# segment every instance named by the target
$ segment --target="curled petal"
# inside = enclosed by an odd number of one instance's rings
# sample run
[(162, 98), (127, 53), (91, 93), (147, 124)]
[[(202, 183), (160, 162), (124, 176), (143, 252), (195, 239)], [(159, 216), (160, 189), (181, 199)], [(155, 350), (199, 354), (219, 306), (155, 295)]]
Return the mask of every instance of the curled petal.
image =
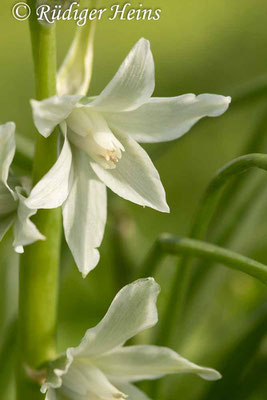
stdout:
[(138, 333), (155, 325), (158, 319), (156, 304), (156, 300), (160, 290), (159, 285), (151, 278), (138, 280), (131, 284), (126, 286), (117, 294), (105, 316), (97, 326), (87, 331), (81, 343), (78, 347), (69, 350), (72, 355), (79, 358), (83, 358), (95, 356), (109, 351), (119, 346)]
[(23, 252), (23, 246), (33, 243), (38, 240), (45, 240), (45, 238), (38, 230), (34, 224), (30, 221), (30, 217), (36, 214), (36, 210), (30, 209), (26, 204), (26, 198), (19, 193), (18, 189), (16, 189), (19, 201), (17, 212), (17, 214), (14, 225), (14, 240), (13, 245), (16, 252), (21, 253)]
[(42, 385), (41, 390), (42, 393), (51, 393), (51, 399), (54, 395), (54, 389), (59, 389), (62, 385), (63, 381), (62, 377), (67, 374), (68, 371), (73, 362), (73, 358), (69, 351), (67, 349), (66, 353), (57, 359), (53, 361), (49, 364), (48, 372), (46, 380), (46, 382)]

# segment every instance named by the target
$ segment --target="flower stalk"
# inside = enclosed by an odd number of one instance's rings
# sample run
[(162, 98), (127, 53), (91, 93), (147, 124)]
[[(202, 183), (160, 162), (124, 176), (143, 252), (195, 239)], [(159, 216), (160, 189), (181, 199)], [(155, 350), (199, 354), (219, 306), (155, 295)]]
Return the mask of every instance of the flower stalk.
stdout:
[(267, 283), (267, 266), (259, 262), (230, 250), (221, 247), (210, 243), (194, 239), (173, 237), (165, 234), (161, 239), (159, 243), (161, 249), (164, 253), (180, 255), (189, 255), (194, 257), (198, 257), (225, 265), (231, 269), (247, 273), (247, 274), (256, 278), (266, 285)]
[[(257, 168), (267, 170), (267, 154), (255, 153), (239, 157), (230, 162), (220, 169), (211, 181), (206, 190), (202, 199), (199, 204), (192, 226), (190, 234), (190, 238), (199, 239), (204, 239), (206, 232), (219, 200), (223, 186), (231, 179), (253, 168)], [(166, 319), (170, 320), (170, 329), (164, 339), (166, 345), (169, 343), (174, 327), (176, 323), (181, 323), (180, 318), (186, 299), (192, 272), (192, 258), (190, 254), (187, 254), (179, 260), (176, 275), (173, 282), (169, 304), (166, 309)], [(176, 313), (176, 318), (174, 318), (174, 313)], [(170, 311), (171, 316), (167, 315)]]
[[(37, 400), (45, 398), (40, 392), (40, 385), (31, 380), (27, 371), (36, 370), (55, 356), (55, 343), (57, 312), (58, 271), (60, 250), (61, 228), (61, 220), (59, 208), (54, 210), (40, 210), (34, 219), (34, 221), (40, 230), (46, 237), (46, 241), (40, 241), (26, 248), (20, 260), (19, 305), (19, 322), (18, 326), (19, 346), (19, 361), (17, 377), (17, 400)], [(30, 28), (35, 72), (36, 98), (41, 99), (52, 96), (56, 93), (56, 60), (55, 27), (47, 27), (39, 24), (33, 11), (30, 21)], [(55, 132), (46, 140), (39, 135), (36, 143), (33, 167), (33, 185), (52, 167), (57, 158), (57, 134)], [(36, 1), (28, 0), (28, 4), (33, 10)]]

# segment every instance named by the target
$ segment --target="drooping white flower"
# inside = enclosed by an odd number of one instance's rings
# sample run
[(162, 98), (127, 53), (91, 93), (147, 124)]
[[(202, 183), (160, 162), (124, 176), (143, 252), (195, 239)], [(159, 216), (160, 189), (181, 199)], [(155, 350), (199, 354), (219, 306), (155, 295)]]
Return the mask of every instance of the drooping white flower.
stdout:
[(97, 326), (88, 330), (78, 347), (68, 349), (65, 355), (52, 364), (46, 381), (41, 390), (46, 393), (46, 400), (111, 400), (118, 399), (139, 400), (149, 400), (147, 396), (132, 384), (136, 382), (148, 379), (156, 379), (167, 374), (186, 373), (194, 373), (207, 380), (216, 380), (222, 377), (216, 370), (199, 366), (187, 360), (169, 348), (148, 345), (124, 346), (125, 342), (140, 332), (153, 326), (158, 322), (156, 303), (160, 288), (153, 278), (139, 280), (125, 287), (117, 294), (105, 316)]
[(26, 199), (27, 189), (23, 183), (13, 176), (10, 172), (10, 167), (14, 157), (15, 151), (15, 125), (13, 122), (9, 122), (3, 125), (0, 125), (0, 241), (13, 224), (14, 241), (13, 244), (16, 252), (21, 253), (23, 252), (23, 246), (34, 242), (38, 240), (43, 240), (44, 236), (39, 232), (34, 224), (30, 221), (30, 217), (36, 213), (36, 209), (29, 208), (25, 203)]
[[(206, 116), (214, 117), (226, 112), (231, 98), (218, 95), (204, 94), (197, 96), (190, 94), (169, 98), (151, 98), (155, 86), (154, 71), (154, 64), (149, 42), (142, 38), (132, 49), (111, 81), (98, 97), (91, 98), (75, 95), (56, 96), (42, 101), (31, 101), (35, 126), (44, 137), (48, 137), (56, 126), (60, 124), (65, 136), (65, 143), (61, 155), (65, 162), (55, 168), (53, 173), (48, 173), (32, 192), (27, 204), (31, 207), (42, 208), (51, 208), (62, 204), (64, 193), (69, 192), (63, 207), (63, 215), (65, 236), (79, 269), (84, 276), (97, 265), (99, 258), (98, 248), (102, 240), (106, 219), (106, 186), (122, 197), (142, 206), (147, 206), (163, 212), (169, 212), (164, 190), (158, 173), (148, 155), (137, 142), (157, 142), (173, 140), (183, 135), (200, 119)], [(60, 169), (70, 173), (70, 181), (60, 181), (54, 172)], [(57, 192), (46, 199), (46, 191), (56, 186)]]

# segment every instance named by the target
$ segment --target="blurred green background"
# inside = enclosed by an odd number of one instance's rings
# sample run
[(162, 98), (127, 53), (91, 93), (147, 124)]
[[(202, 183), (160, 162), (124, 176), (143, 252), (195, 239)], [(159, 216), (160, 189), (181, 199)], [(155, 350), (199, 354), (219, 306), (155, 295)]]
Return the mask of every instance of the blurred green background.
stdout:
[[(233, 104), (224, 116), (199, 122), (186, 136), (170, 144), (145, 146), (160, 173), (172, 214), (166, 215), (131, 204), (109, 193), (109, 217), (104, 240), (101, 249), (101, 263), (83, 281), (63, 240), (59, 318), (59, 349), (64, 350), (66, 346), (77, 344), (85, 330), (99, 321), (117, 290), (134, 277), (135, 272), (155, 240), (162, 231), (182, 236), (187, 236), (197, 203), (210, 179), (217, 169), (233, 158), (243, 154), (249, 140), (260, 132), (267, 134), (264, 117), (267, 110), (267, 98), (262, 97), (239, 105)], [(265, 75), (267, 80), (267, 2), (263, 0), (219, 0), (178, 0), (143, 0), (143, 7), (163, 8), (160, 21), (109, 21), (104, 19), (98, 24), (95, 45), (95, 60), (90, 95), (98, 94), (111, 78), (134, 43), (142, 36), (150, 40), (156, 67), (156, 96), (173, 96), (185, 93), (214, 93), (234, 96), (239, 86)], [(267, 370), (267, 300), (265, 288), (255, 280), (240, 273), (232, 272), (221, 266), (213, 266), (198, 285), (171, 346), (193, 361), (216, 368), (224, 374), (224, 379), (215, 385), (191, 376), (176, 376), (164, 379), (160, 400), (240, 399), (263, 400), (267, 398), (267, 383), (264, 374)], [(30, 156), (36, 135), (32, 122), (29, 100), (34, 96), (33, 68), (27, 22), (17, 22), (10, 12), (15, 1), (3, 0), (0, 15), (0, 52), (2, 59), (0, 66), (0, 122), (13, 120), (17, 123), (19, 152), (13, 168), (22, 174), (27, 174), (31, 163), (24, 161), (25, 154)], [(210, 230), (209, 239), (215, 243), (221, 230), (228, 226), (237, 214), (243, 200), (250, 196), (248, 206), (239, 218), (231, 236), (224, 242), (228, 247), (267, 264), (267, 178), (266, 174), (255, 171), (250, 174), (238, 196), (230, 200), (226, 212), (219, 212)], [(9, 324), (16, 316), (18, 261), (11, 248), (9, 237), (0, 244), (0, 331), (2, 338)], [(168, 298), (170, 286), (177, 262), (177, 258), (169, 257), (163, 264), (156, 277), (162, 288), (159, 303), (160, 316)], [(13, 359), (6, 359), (5, 364), (0, 363), (1, 399), (14, 400), (12, 378)], [(58, 60), (60, 64), (71, 40), (75, 24), (63, 22), (58, 25)], [(152, 331), (137, 340), (146, 342)], [(259, 150), (264, 152), (266, 148), (263, 143)], [(107, 0), (102, 4), (110, 6), (111, 1)], [(9, 346), (13, 347), (11, 336)]]

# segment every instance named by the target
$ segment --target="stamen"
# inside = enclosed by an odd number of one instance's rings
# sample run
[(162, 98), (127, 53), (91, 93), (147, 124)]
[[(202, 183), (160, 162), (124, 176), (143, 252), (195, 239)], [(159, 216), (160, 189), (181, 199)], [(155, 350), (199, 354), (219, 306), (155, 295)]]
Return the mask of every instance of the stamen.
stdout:
[(111, 163), (110, 167), (115, 167), (114, 163), (118, 163), (121, 158), (121, 151), (118, 149), (109, 150), (105, 149), (106, 153), (105, 155), (99, 154), (100, 157), (105, 159), (106, 161)]

